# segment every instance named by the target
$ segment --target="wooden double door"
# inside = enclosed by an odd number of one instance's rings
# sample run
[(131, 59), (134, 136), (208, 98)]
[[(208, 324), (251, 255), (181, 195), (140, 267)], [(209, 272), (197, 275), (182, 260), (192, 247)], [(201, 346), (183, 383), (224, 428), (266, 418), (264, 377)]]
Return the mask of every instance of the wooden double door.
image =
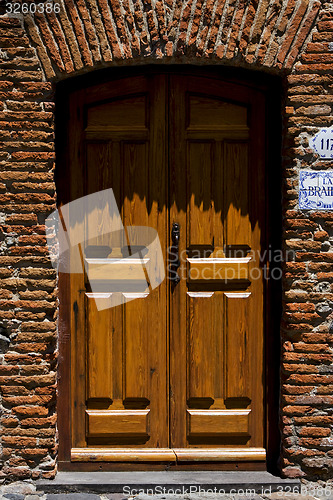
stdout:
[[(71, 461), (168, 463), (219, 462), (265, 462), (264, 286), (262, 272), (262, 253), (265, 243), (265, 104), (263, 95), (250, 87), (217, 78), (155, 73), (114, 80), (73, 92), (70, 102), (68, 164), (71, 174), (71, 200), (112, 188), (125, 231), (131, 227), (150, 227), (156, 230), (164, 262), (155, 272), (161, 274), (159, 286), (152, 287), (147, 277), (146, 286), (139, 288), (134, 298), (114, 307), (98, 307), (109, 296), (106, 290), (94, 292), (86, 273), (70, 274), (71, 396)], [(111, 215), (100, 212), (95, 220), (100, 227), (100, 235), (91, 239), (87, 223), (85, 241), (81, 245), (81, 258), (87, 261), (93, 245), (111, 248), (104, 257), (112, 263), (123, 257), (124, 241), (110, 243), (103, 231), (104, 218)], [(178, 284), (169, 277), (170, 248), (176, 244), (180, 263)], [(117, 293), (127, 294), (125, 273), (125, 281), (119, 284)], [(179, 230), (179, 240), (171, 235), (175, 222)], [(132, 258), (132, 271), (138, 262)]]

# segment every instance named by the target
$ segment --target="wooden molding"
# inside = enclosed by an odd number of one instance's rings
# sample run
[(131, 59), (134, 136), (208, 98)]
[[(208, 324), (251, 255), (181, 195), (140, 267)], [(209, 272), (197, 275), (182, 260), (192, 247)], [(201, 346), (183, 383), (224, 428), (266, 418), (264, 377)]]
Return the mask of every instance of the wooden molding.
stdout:
[(212, 410), (206, 410), (188, 409), (187, 413), (189, 417), (189, 436), (226, 436), (230, 435), (245, 436), (249, 436), (249, 416), (251, 409)]
[(251, 460), (256, 461), (266, 461), (266, 452), (264, 448), (251, 448), (239, 447), (237, 448), (194, 448), (174, 449), (178, 461), (211, 461), (209, 462), (218, 461), (247, 461)]
[(176, 455), (172, 449), (154, 448), (136, 449), (122, 448), (72, 448), (71, 453), (71, 460), (77, 462), (94, 462), (98, 461), (107, 462), (133, 462), (144, 461), (161, 462), (165, 461), (170, 462), (176, 462)]
[(72, 448), (71, 453), (71, 461), (78, 462), (138, 462), (142, 461), (147, 462), (192, 462), (199, 461), (220, 462), (229, 461), (227, 462), (240, 461), (266, 461), (266, 451), (262, 448), (242, 448), (186, 448), (174, 449), (162, 448), (158, 449), (144, 448), (130, 449), (126, 448)]
[(113, 410), (109, 411), (103, 410), (86, 410), (88, 426), (88, 436), (95, 436), (130, 435), (135, 436), (148, 434), (148, 426), (149, 410)]

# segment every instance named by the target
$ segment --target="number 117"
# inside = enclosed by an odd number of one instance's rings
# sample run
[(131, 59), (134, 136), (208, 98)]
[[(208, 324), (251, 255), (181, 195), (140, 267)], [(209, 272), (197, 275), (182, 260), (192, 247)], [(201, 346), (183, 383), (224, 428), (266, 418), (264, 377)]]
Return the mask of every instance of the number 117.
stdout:
[(333, 138), (329, 138), (327, 139), (321, 139), (321, 147), (322, 151), (324, 149), (333, 151)]

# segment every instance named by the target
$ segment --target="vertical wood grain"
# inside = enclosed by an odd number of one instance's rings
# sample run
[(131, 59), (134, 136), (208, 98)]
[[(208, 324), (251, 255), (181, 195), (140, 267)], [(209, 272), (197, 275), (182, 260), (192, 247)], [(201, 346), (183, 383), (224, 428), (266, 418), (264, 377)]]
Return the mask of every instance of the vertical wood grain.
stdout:
[(230, 293), (226, 292), (224, 295), (225, 307), (224, 319), (226, 336), (225, 345), (225, 361), (226, 365), (225, 376), (225, 398), (251, 398), (252, 392), (250, 377), (252, 364), (250, 356), (253, 331), (252, 327), (249, 323), (249, 315), (248, 310), (251, 305), (249, 303), (251, 299), (250, 293)]
[(248, 160), (248, 147), (246, 143), (232, 142), (225, 141), (224, 146), (224, 199), (226, 214), (226, 241), (228, 245), (249, 245), (251, 236), (248, 191), (249, 187)]
[(188, 297), (188, 361), (189, 367), (188, 372), (189, 398), (211, 398), (212, 402), (217, 398), (223, 398), (223, 365), (224, 361), (223, 356), (223, 299), (222, 294), (216, 292), (210, 297)]
[(109, 309), (98, 311), (96, 303), (94, 298), (86, 297), (87, 333), (87, 362), (88, 366), (87, 375), (87, 394), (88, 398), (113, 398), (113, 376), (112, 372), (113, 346), (113, 332), (110, 324), (110, 320), (113, 315)]
[[(148, 294), (147, 298), (134, 300), (124, 304), (124, 327), (125, 349), (124, 365), (125, 387), (125, 398), (145, 398), (149, 399), (148, 388), (149, 359), (148, 328), (148, 311), (151, 300)], [(145, 143), (127, 143), (123, 143), (122, 162), (124, 191), (123, 220), (125, 226), (148, 226), (147, 202), (149, 179), (149, 169), (147, 153), (147, 147)]]

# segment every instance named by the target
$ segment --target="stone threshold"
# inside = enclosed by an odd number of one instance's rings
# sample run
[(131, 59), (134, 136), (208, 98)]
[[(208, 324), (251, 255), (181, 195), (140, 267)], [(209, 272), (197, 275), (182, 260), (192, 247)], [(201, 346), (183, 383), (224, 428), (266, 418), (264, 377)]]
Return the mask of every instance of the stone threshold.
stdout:
[(258, 494), (280, 491), (286, 492), (291, 494), (300, 491), (301, 483), (299, 479), (283, 479), (268, 472), (262, 471), (154, 471), (150, 472), (133, 471), (129, 472), (59, 472), (53, 480), (36, 480), (37, 491), (52, 492), (92, 492), (123, 493), (125, 487), (131, 490), (152, 490), (157, 493), (157, 488), (166, 490), (188, 489), (192, 486), (198, 493), (199, 487), (203, 490), (224, 490), (225, 493), (229, 493), (233, 490), (253, 490)]

